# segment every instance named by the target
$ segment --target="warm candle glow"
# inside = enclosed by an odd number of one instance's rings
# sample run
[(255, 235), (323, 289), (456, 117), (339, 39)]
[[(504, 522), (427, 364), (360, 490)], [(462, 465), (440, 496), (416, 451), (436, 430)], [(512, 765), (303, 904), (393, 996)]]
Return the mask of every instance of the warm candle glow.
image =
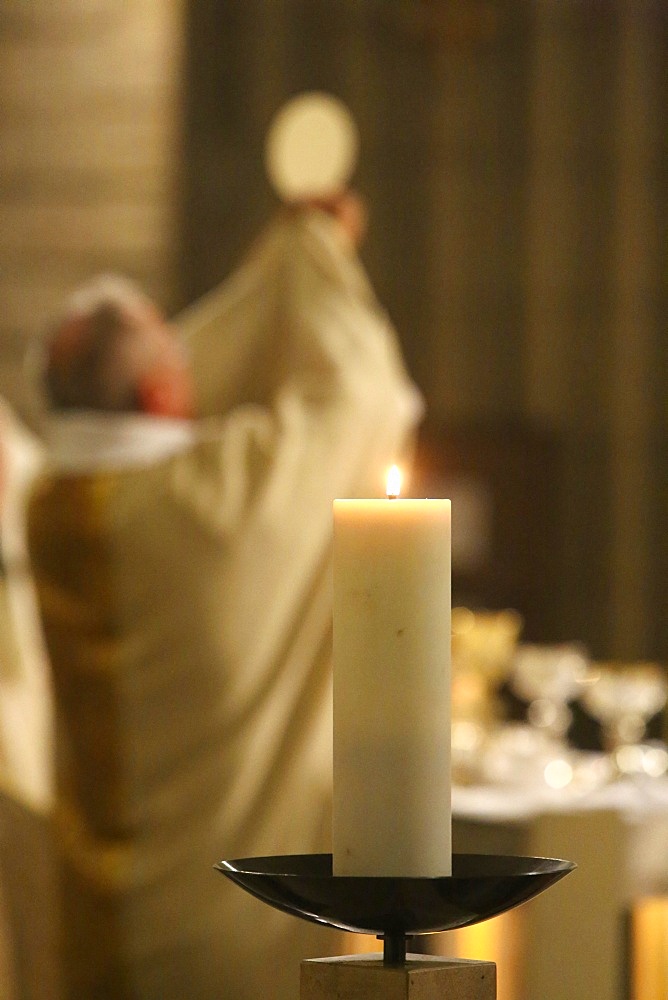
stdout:
[(401, 485), (401, 473), (397, 465), (394, 465), (388, 470), (386, 492), (388, 498), (396, 498), (400, 495)]

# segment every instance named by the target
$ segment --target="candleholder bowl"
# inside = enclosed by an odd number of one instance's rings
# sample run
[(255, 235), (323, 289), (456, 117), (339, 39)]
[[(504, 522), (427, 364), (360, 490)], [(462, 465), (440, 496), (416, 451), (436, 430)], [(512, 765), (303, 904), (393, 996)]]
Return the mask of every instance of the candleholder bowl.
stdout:
[(574, 862), (558, 859), (493, 855), (453, 854), (451, 876), (434, 878), (333, 876), (331, 854), (313, 854), (260, 857), (221, 861), (213, 867), (256, 898), (280, 910), (309, 921), (346, 931), (375, 935), (383, 939), (385, 963), (401, 963), (406, 957), (406, 937), (456, 929), (489, 919), (533, 898), (576, 868)]

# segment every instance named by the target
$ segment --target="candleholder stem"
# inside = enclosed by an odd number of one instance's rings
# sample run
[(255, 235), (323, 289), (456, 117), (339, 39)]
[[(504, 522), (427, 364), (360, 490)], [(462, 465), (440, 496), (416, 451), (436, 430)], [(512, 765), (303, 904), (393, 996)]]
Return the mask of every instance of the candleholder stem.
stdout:
[(406, 935), (402, 932), (392, 932), (377, 936), (383, 941), (383, 964), (387, 966), (402, 966), (405, 964), (407, 948), (407, 940)]

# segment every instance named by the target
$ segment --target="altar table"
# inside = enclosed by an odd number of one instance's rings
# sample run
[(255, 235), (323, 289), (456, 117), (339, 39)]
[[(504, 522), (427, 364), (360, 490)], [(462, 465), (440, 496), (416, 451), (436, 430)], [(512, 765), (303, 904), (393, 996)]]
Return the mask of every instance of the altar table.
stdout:
[(544, 893), (515, 910), (480, 925), (428, 938), (428, 952), (446, 956), (488, 959), (498, 964), (498, 1000), (649, 1000), (664, 1000), (668, 995), (668, 780), (655, 783), (649, 798), (644, 789), (623, 783), (569, 802), (556, 796), (538, 801), (511, 789), (453, 789), (453, 842), (455, 851), (557, 857), (575, 861), (579, 868)]

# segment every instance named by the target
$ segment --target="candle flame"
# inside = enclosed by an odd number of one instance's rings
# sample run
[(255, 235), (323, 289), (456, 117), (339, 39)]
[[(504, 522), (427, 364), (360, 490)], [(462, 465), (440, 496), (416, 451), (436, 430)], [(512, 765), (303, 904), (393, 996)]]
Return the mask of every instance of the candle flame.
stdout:
[(400, 495), (401, 485), (401, 473), (398, 466), (394, 465), (388, 470), (387, 479), (386, 492), (388, 498), (396, 498)]

